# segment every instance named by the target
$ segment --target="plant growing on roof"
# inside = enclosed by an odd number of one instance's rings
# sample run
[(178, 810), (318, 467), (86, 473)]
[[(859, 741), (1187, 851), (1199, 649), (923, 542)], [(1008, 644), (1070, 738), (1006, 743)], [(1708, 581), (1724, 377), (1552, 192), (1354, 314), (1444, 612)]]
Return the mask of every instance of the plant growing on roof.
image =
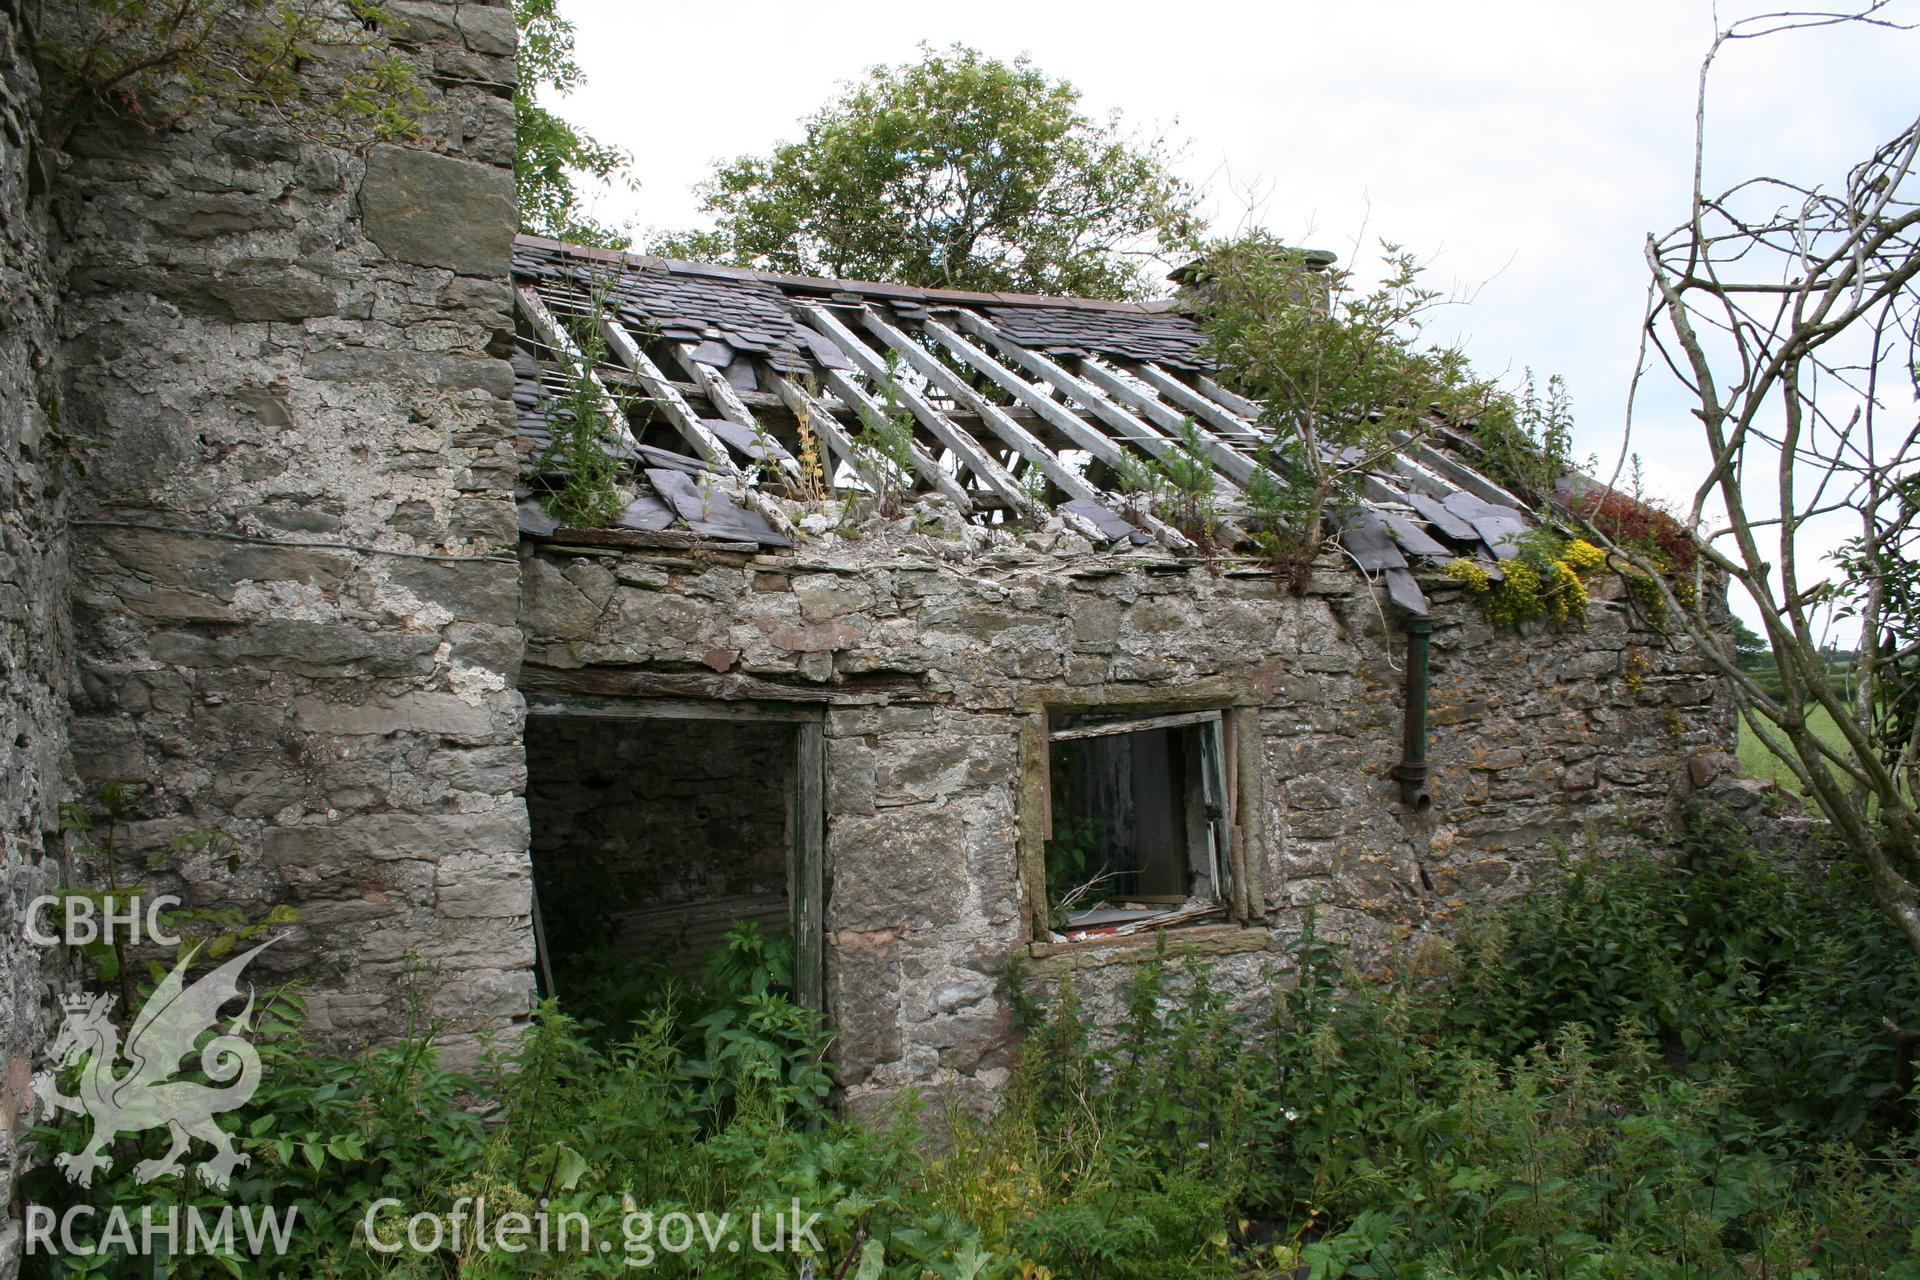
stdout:
[(794, 495), (804, 502), (819, 502), (830, 496), (832, 487), (824, 458), (818, 431), (813, 423), (811, 405), (817, 402), (818, 386), (810, 379), (807, 385), (809, 396), (801, 401), (794, 414), (797, 441), (796, 460), (799, 470), (793, 481)]
[(888, 352), (884, 375), (877, 386), (879, 412), (862, 405), (859, 412), (862, 427), (853, 444), (865, 471), (877, 487), (870, 496), (876, 510), (886, 518), (900, 515), (912, 482), (913, 416), (904, 404), (900, 392), (901, 361), (897, 353)]
[(1519, 554), (1500, 563), (1501, 577), (1496, 580), (1479, 561), (1457, 558), (1446, 567), (1447, 576), (1464, 584), (1496, 626), (1514, 626), (1540, 618), (1555, 626), (1584, 628), (1588, 596), (1585, 580), (1606, 566), (1607, 556), (1598, 546), (1581, 539), (1566, 539), (1546, 530), (1534, 530), (1515, 538)]
[(594, 373), (605, 359), (607, 347), (601, 322), (605, 311), (605, 287), (595, 289), (586, 313), (568, 318), (567, 329), (575, 351), (552, 353), (566, 370), (565, 391), (548, 409), (550, 440), (533, 465), (536, 474), (548, 480), (550, 487), (537, 498), (542, 509), (565, 528), (601, 528), (616, 521), (633, 497), (624, 482), (627, 468), (616, 451), (619, 443), (616, 414), (624, 417), (625, 409)]
[(1149, 512), (1163, 519), (1204, 546), (1213, 544), (1219, 521), (1216, 496), (1217, 484), (1213, 463), (1205, 451), (1197, 425), (1190, 416), (1183, 421), (1181, 434), (1164, 458), (1139, 456), (1123, 451), (1114, 470), (1121, 489), (1142, 501)]
[(1537, 389), (1532, 369), (1524, 371), (1518, 392), (1493, 394), (1477, 417), (1466, 423), (1472, 441), (1481, 447), (1477, 465), (1489, 477), (1529, 502), (1537, 512), (1547, 513), (1561, 478), (1582, 470), (1590, 473), (1597, 468), (1597, 461), (1576, 462), (1572, 452), (1573, 414), (1563, 379), (1558, 374), (1548, 377), (1544, 398)]
[(1321, 544), (1327, 512), (1357, 502), (1360, 480), (1411, 439), (1426, 435), (1437, 420), (1464, 422), (1477, 417), (1496, 396), (1494, 385), (1474, 375), (1459, 348), (1425, 342), (1426, 319), (1448, 299), (1421, 284), (1422, 264), (1398, 245), (1382, 244), (1382, 279), (1364, 289), (1352, 271), (1333, 266), (1325, 255), (1284, 245), (1265, 231), (1235, 239), (1187, 242), (1197, 255), (1186, 294), (1206, 334), (1204, 351), (1218, 364), (1223, 380), (1262, 405), (1260, 424), (1273, 439), (1260, 458), (1281, 480), (1257, 485), (1250, 495), (1266, 526), (1269, 549), (1309, 563)]

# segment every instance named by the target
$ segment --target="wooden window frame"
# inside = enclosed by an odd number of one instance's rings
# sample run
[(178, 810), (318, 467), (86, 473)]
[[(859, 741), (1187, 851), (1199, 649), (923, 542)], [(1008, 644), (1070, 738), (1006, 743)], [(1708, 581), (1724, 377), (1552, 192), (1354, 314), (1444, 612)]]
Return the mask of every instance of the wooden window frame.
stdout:
[[(1264, 771), (1258, 706), (1215, 691), (1197, 691), (1190, 696), (1146, 700), (1050, 701), (1024, 708), (1020, 721), (1021, 772), (1018, 797), (1018, 863), (1025, 919), (1031, 943), (1047, 944), (1051, 933), (1046, 890), (1046, 843), (1052, 836), (1052, 742), (1219, 721), (1220, 779), (1228, 810), (1224, 825), (1228, 836), (1229, 896), (1225, 899), (1230, 922), (1244, 926), (1265, 920), (1264, 847)], [(1055, 721), (1064, 716), (1103, 718), (1056, 732)]]

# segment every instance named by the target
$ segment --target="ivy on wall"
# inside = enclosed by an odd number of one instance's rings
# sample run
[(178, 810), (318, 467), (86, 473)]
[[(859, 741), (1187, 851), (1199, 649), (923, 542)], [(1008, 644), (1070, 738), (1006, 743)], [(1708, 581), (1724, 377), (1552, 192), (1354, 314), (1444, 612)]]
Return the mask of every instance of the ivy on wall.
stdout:
[(394, 48), (387, 33), (391, 15), (370, 0), (82, 0), (40, 6), (38, 56), (47, 80), (46, 137), (62, 147), (78, 127), (92, 119), (115, 116), (161, 129), (206, 113), (229, 113), (273, 123), (301, 136), (349, 147), (412, 136), (427, 101), (414, 64)]

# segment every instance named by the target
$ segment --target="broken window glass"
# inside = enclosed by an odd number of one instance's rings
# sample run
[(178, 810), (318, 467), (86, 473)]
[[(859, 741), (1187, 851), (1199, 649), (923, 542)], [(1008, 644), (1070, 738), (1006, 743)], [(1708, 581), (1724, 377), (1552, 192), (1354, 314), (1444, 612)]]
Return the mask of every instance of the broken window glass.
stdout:
[(1224, 917), (1231, 901), (1231, 850), (1220, 710), (1121, 716), (1094, 713), (1055, 717), (1050, 732), (1049, 762), (1052, 835), (1045, 848), (1049, 927), (1067, 938), (1121, 934)]

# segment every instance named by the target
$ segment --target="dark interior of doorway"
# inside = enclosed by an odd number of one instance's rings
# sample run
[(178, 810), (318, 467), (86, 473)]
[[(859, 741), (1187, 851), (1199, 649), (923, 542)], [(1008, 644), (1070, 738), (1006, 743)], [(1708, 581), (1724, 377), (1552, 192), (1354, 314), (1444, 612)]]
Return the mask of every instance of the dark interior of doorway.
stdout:
[(794, 724), (699, 718), (633, 718), (543, 714), (529, 716), (526, 733), (533, 869), (539, 906), (542, 984), (575, 1014), (605, 1021), (658, 994), (670, 982), (688, 990), (696, 986), (735, 926), (752, 923), (777, 956), (790, 954), (794, 903), (795, 795), (798, 729)]

